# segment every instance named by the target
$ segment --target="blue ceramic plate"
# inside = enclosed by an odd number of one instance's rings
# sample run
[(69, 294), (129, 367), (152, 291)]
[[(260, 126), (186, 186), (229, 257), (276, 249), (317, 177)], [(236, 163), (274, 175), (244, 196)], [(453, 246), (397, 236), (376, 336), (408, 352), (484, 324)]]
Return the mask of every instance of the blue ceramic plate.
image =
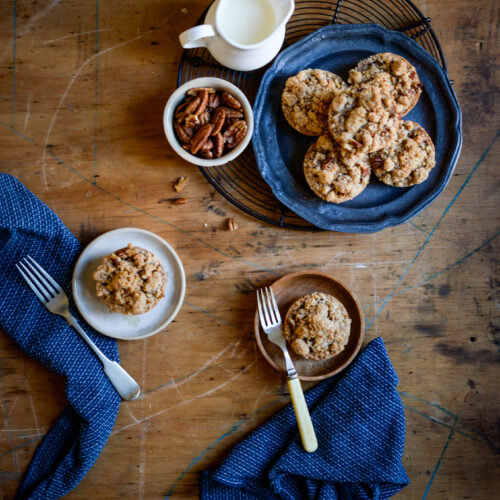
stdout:
[[(259, 170), (278, 200), (303, 218), (319, 228), (345, 232), (368, 233), (405, 222), (429, 205), (446, 187), (458, 158), (461, 146), (461, 114), (458, 102), (445, 72), (431, 55), (406, 35), (372, 24), (354, 25), (331, 25), (316, 31), (281, 52), (262, 79), (254, 106), (255, 127), (253, 145)], [(360, 196), (339, 205), (325, 202), (314, 195), (304, 178), (302, 164), (307, 148), (316, 139), (300, 134), (288, 125), (281, 110), (281, 95), (288, 77), (308, 68), (327, 69), (347, 79), (348, 71), (362, 59), (379, 52), (391, 52), (403, 56), (415, 66), (423, 86), (423, 91), (417, 104), (403, 119), (416, 121), (426, 129), (433, 140), (436, 148), (436, 165), (424, 183), (408, 188), (398, 188), (385, 185), (372, 176), (370, 183)]]

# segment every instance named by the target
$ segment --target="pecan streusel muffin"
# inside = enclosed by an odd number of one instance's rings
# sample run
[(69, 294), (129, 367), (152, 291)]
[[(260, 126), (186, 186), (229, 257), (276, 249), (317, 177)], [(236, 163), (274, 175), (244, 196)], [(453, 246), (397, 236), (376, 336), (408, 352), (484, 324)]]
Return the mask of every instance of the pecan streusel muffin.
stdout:
[(331, 295), (320, 292), (316, 292), (299, 298), (291, 306), (286, 315), (284, 326), (284, 334), (286, 339), (297, 354), (308, 359), (318, 360), (331, 358), (344, 350), (350, 336), (351, 321), (343, 304)]
[(386, 184), (398, 187), (408, 187), (425, 181), (435, 164), (435, 147), (427, 132), (418, 123), (411, 121), (402, 121), (398, 131), (398, 137), (396, 143), (380, 151), (370, 154), (370, 162), (375, 175)]
[(339, 203), (352, 199), (360, 194), (368, 184), (371, 170), (367, 154), (356, 155), (342, 154), (342, 150), (329, 135), (321, 135), (309, 148), (306, 154), (303, 165), (305, 178), (313, 192), (318, 196), (328, 202)]
[(392, 95), (395, 101), (395, 109), (398, 114), (403, 115), (407, 114), (416, 104), (421, 93), (422, 86), (417, 73), (413, 65), (409, 63), (406, 59), (396, 54), (388, 53), (378, 53), (360, 61), (356, 67), (349, 72), (348, 82), (353, 85), (372, 82), (379, 74), (384, 73), (390, 76), (390, 79), (393, 86)]
[(166, 275), (158, 259), (151, 252), (139, 247), (135, 247), (130, 242), (127, 247), (120, 249), (105, 257), (92, 276), (96, 282), (96, 292), (98, 297), (112, 310), (117, 313), (137, 315), (145, 313), (155, 307), (164, 295), (164, 289), (166, 281)]
[(387, 147), (396, 140), (400, 120), (400, 116), (395, 110), (395, 104), (392, 95), (392, 85), (388, 75), (382, 73), (369, 83), (363, 83), (358, 86), (350, 88), (334, 97), (329, 108), (328, 119), (329, 130), (336, 141), (341, 147), (356, 154), (373, 152)]
[(291, 77), (286, 82), (282, 97), (282, 108), (285, 118), (292, 127), (303, 134), (311, 136), (319, 136), (327, 131), (327, 114), (330, 103), (333, 98), (347, 87), (344, 81), (337, 75), (329, 71), (318, 69), (306, 69)]

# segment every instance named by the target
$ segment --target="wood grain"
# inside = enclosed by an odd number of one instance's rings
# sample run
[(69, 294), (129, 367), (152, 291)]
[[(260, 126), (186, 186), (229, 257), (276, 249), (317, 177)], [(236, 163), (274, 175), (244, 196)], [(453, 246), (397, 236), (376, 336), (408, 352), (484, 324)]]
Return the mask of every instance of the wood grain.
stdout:
[[(181, 50), (176, 36), (196, 22), (210, 0), (63, 2), (59, 0), (9, 1), (0, 2), (0, 170), (14, 175), (56, 212), (84, 245), (103, 232), (123, 226), (143, 227), (160, 235), (175, 248), (184, 263), (187, 279), (187, 298), (175, 322), (159, 334), (142, 341), (118, 342), (122, 364), (140, 383), (144, 394), (138, 401), (123, 403), (110, 439), (93, 468), (68, 499), (198, 498), (198, 472), (216, 466), (236, 443), (290, 401), (284, 380), (260, 355), (253, 336), (254, 291), (293, 271), (314, 270), (330, 273), (351, 287), (363, 306), (366, 323), (365, 343), (381, 335), (400, 379), (399, 389), (406, 410), (407, 438), (403, 461), (412, 482), (396, 499), (490, 499), (496, 497), (500, 446), (498, 382), (500, 333), (499, 310), (499, 169), (498, 28), (500, 3), (492, 0), (417, 0), (418, 7), (429, 17), (440, 41), (464, 115), (464, 142), (461, 158), (445, 191), (433, 204), (407, 224), (369, 235), (283, 230), (249, 218), (214, 191), (197, 168), (179, 159), (166, 143), (162, 128), (162, 111), (167, 98), (175, 88)], [(38, 444), (66, 405), (63, 380), (23, 354), (7, 335), (0, 334), (0, 497), (11, 499)], [(165, 200), (176, 196), (171, 183), (181, 175), (190, 179), (182, 194), (189, 202), (176, 206)], [(225, 218), (232, 217), (240, 228), (236, 231), (224, 230)]]

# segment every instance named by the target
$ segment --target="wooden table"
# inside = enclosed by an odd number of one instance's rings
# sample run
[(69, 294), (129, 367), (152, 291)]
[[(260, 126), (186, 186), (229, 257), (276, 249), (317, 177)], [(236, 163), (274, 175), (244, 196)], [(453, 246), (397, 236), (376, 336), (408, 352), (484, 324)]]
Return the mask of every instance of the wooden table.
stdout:
[[(175, 322), (159, 334), (144, 340), (118, 343), (123, 366), (142, 384), (143, 396), (137, 401), (122, 404), (112, 435), (94, 467), (68, 498), (197, 498), (199, 471), (216, 466), (234, 445), (288, 402), (285, 380), (263, 360), (253, 339), (254, 290), (291, 271), (314, 269), (331, 273), (351, 286), (362, 303), (368, 326), (365, 343), (381, 335), (400, 378), (399, 390), (406, 409), (407, 435), (404, 463), (412, 483), (396, 496), (401, 499), (493, 499), (498, 488), (499, 414), (499, 230), (500, 226), (498, 157), (499, 153), (498, 44), (499, 5), (494, 0), (418, 0), (439, 37), (464, 115), (464, 143), (461, 158), (446, 190), (433, 204), (408, 223), (372, 235), (283, 230), (248, 217), (215, 192), (197, 168), (179, 159), (167, 144), (162, 129), (162, 109), (175, 86), (181, 50), (177, 41), (178, 32), (194, 24), (210, 0), (62, 2), (58, 0), (6, 1), (1, 3), (0, 128), (1, 170), (17, 177), (59, 215), (84, 245), (106, 230), (127, 226), (145, 227), (171, 242), (184, 263), (187, 279), (186, 300)], [(2, 498), (12, 498), (36, 447), (66, 405), (63, 380), (25, 355), (6, 334), (0, 338), (0, 489)], [(163, 201), (175, 195), (170, 184), (180, 175), (190, 177), (183, 194), (189, 201), (183, 206)], [(235, 233), (224, 229), (225, 218), (232, 217), (240, 227)]]

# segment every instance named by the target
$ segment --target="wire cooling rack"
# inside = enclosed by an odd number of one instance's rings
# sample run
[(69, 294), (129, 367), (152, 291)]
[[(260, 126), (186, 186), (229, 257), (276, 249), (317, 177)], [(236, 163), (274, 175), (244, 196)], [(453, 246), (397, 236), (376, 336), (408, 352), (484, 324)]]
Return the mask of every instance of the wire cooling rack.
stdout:
[[(296, 0), (294, 12), (287, 25), (283, 49), (321, 27), (332, 24), (347, 24), (376, 23), (390, 29), (405, 33), (433, 55), (446, 72), (446, 65), (440, 44), (430, 24), (431, 19), (424, 16), (410, 0), (342, 0), (318, 1)], [(252, 148), (248, 147), (245, 152), (233, 161), (218, 167), (200, 168), (201, 172), (220, 194), (245, 213), (262, 221), (282, 227), (300, 230), (313, 230), (317, 228), (291, 211), (277, 200), (270, 189), (260, 176)], [(195, 78), (206, 76), (223, 78), (237, 85), (247, 96), (250, 102), (254, 101), (261, 79), (266, 68), (250, 72), (242, 72), (231, 70), (219, 64), (205, 48), (183, 50), (178, 76), (178, 85)], [(200, 23), (205, 19), (202, 15)]]

